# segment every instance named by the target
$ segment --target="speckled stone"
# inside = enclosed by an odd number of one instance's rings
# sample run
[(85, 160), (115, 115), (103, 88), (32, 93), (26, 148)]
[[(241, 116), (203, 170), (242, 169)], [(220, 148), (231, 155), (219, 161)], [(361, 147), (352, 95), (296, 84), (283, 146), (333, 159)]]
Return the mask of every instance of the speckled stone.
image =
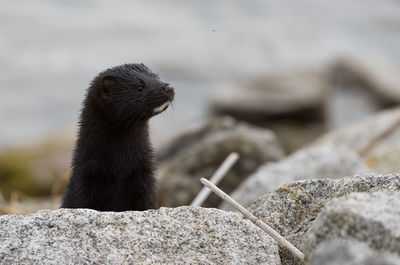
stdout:
[[(239, 184), (256, 170), (261, 165), (268, 161), (276, 161), (284, 157), (284, 152), (272, 131), (266, 129), (262, 129), (242, 122), (235, 122), (232, 118), (232, 124), (226, 122), (224, 126), (210, 134), (203, 137), (198, 141), (176, 152), (174, 156), (169, 159), (164, 160), (159, 166), (158, 197), (159, 206), (175, 207), (190, 204), (203, 186), (200, 182), (200, 178), (205, 177), (210, 177), (232, 151), (240, 154), (240, 159), (226, 175), (219, 185), (226, 192), (232, 192)], [(205, 202), (203, 206), (210, 207), (217, 207), (220, 203), (222, 199), (212, 194)]]
[(218, 210), (195, 207), (182, 207), (178, 208), (164, 208), (141, 212), (101, 212), (85, 209), (62, 209), (54, 211), (41, 211), (27, 216), (15, 215), (5, 215), (0, 217), (0, 264), (272, 264), (280, 264), (277, 245), (275, 241), (249, 221), (242, 219), (239, 215)]
[(396, 192), (353, 193), (347, 196), (331, 200), (326, 205), (308, 231), (305, 237), (304, 246), (304, 250), (308, 258), (312, 254), (312, 250), (322, 242), (327, 241), (335, 237), (355, 239), (365, 242), (373, 249), (381, 251), (390, 251), (400, 256), (400, 191)]
[[(394, 175), (364, 176), (356, 176), (337, 179), (328, 179), (297, 181), (283, 186), (274, 191), (259, 198), (250, 206), (249, 210), (279, 232), (283, 236), (297, 247), (303, 250), (303, 243), (304, 233), (307, 231), (321, 210), (329, 200), (356, 192), (393, 191), (400, 191), (400, 175)], [(297, 260), (284, 250), (280, 251), (283, 264), (290, 264)]]
[[(359, 157), (354, 151), (343, 146), (324, 146), (319, 148), (301, 150), (290, 156), (278, 162), (267, 163), (261, 167), (252, 175), (243, 182), (231, 195), (233, 198), (246, 207), (259, 197), (287, 183), (297, 180), (323, 178), (336, 178), (360, 174), (370, 173)], [(223, 202), (219, 208), (226, 210), (234, 210), (228, 203)]]
[(379, 252), (370, 248), (366, 243), (350, 239), (342, 239), (336, 238), (320, 244), (313, 251), (313, 253), (309, 262), (312, 265), (383, 265), (396, 265), (400, 264), (400, 257), (394, 254), (385, 251)]

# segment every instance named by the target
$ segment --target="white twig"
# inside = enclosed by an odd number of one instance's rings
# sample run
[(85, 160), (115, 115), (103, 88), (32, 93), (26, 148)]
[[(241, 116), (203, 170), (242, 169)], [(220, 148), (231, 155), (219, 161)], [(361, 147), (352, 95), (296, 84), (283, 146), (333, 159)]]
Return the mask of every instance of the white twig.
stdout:
[[(229, 155), (225, 160), (221, 166), (217, 169), (210, 179), (210, 182), (216, 185), (220, 182), (225, 175), (236, 162), (239, 158), (239, 154), (235, 152), (233, 152), (229, 154)], [(210, 194), (210, 190), (205, 187), (203, 187), (203, 188), (197, 195), (193, 201), (192, 200), (191, 206), (201, 206), (209, 195)]]
[(242, 213), (242, 214), (256, 225), (267, 233), (276, 240), (279, 244), (288, 249), (291, 253), (304, 262), (304, 254), (298, 249), (278, 233), (269, 226), (260, 220), (256, 218), (256, 217), (237, 202), (205, 178), (201, 178), (201, 183), (206, 186), (224, 200), (230, 204), (236, 209)]

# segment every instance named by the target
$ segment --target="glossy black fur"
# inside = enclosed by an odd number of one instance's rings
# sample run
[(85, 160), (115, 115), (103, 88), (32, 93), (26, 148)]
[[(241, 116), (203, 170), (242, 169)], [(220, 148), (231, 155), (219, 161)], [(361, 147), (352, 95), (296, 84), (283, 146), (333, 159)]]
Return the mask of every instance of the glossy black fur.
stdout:
[(157, 75), (153, 73), (144, 64), (126, 64), (106, 70), (98, 75), (92, 82), (88, 90), (81, 114), (78, 138), (74, 152), (72, 164), (72, 175), (62, 203), (62, 208), (88, 208), (105, 211), (144, 210), (154, 208), (155, 198), (155, 187), (153, 153), (149, 139), (148, 120), (155, 115), (154, 109), (166, 102), (173, 100), (174, 92), (168, 85), (160, 81)]

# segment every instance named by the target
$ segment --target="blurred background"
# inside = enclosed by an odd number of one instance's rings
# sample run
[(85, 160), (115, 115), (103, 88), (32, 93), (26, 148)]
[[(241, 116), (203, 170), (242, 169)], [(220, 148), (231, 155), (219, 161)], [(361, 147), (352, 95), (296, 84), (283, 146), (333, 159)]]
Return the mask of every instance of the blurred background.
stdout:
[[(194, 197), (165, 187), (162, 180), (164, 174), (177, 174), (187, 179), (211, 174), (228, 153), (244, 146), (230, 147), (216, 155), (213, 163), (205, 161), (200, 170), (192, 167), (172, 169), (186, 149), (208, 139), (208, 135), (223, 128), (233, 129), (241, 122), (273, 131), (285, 155), (292, 153), (328, 131), (344, 127), (400, 102), (400, 0), (348, 0), (326, 1), (317, 0), (279, 1), (204, 0), (200, 1), (107, 1), (101, 0), (57, 1), (41, 0), (32, 2), (28, 1), (3, 0), (0, 15), (0, 188), (1, 213), (26, 213), (41, 208), (56, 208), (68, 178), (71, 155), (82, 101), (89, 83), (101, 70), (124, 63), (144, 63), (164, 80), (175, 87), (176, 97), (173, 107), (151, 121), (152, 137), (160, 164), (160, 206), (177, 206)], [(264, 161), (238, 166), (236, 183), (228, 185), (231, 190)], [(164, 198), (166, 190), (173, 198)], [(201, 161), (201, 151), (194, 159)], [(191, 192), (198, 192), (200, 185)], [(232, 118), (218, 118), (227, 115)], [(283, 154), (274, 159), (279, 160)]]

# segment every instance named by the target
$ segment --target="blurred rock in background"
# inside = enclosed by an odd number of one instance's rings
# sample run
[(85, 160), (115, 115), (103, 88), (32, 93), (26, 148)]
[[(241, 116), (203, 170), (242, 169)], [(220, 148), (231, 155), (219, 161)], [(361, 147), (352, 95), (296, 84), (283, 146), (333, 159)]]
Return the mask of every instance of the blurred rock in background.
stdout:
[(292, 152), (311, 142), (317, 137), (330, 129), (343, 126), (367, 117), (378, 111), (400, 103), (400, 70), (376, 61), (361, 60), (349, 57), (343, 58), (338, 57), (330, 62), (316, 66), (311, 67), (307, 64), (297, 69), (288, 69), (277, 73), (269, 72), (262, 76), (256, 77), (245, 82), (238, 80), (213, 91), (210, 96), (211, 107), (214, 112), (221, 114), (229, 114), (235, 117), (273, 130), (288, 152)]
[[(164, 149), (161, 154), (167, 154), (159, 165), (158, 201), (160, 206), (166, 206), (173, 207), (190, 204), (202, 187), (199, 181), (200, 177), (210, 177), (219, 166), (231, 152), (237, 152), (240, 156), (239, 160), (221, 182), (220, 185), (225, 191), (231, 192), (262, 164), (271, 161), (277, 161), (284, 157), (284, 153), (274, 133), (268, 130), (251, 126), (243, 122), (239, 122), (229, 117), (222, 117), (210, 121), (197, 131), (184, 133), (172, 141), (175, 145), (169, 145), (171, 149)], [(216, 207), (220, 203), (220, 199), (216, 195), (212, 195), (204, 204), (205, 206)]]
[(364, 161), (365, 164), (375, 172), (380, 173), (391, 173), (400, 171), (399, 159), (400, 139), (400, 108), (396, 107), (379, 113), (363, 121), (359, 122), (347, 127), (330, 132), (315, 141), (311, 146), (336, 145), (344, 145), (352, 149), (358, 153)]
[[(328, 178), (333, 178), (333, 179), (360, 174), (370, 173), (370, 172), (356, 153), (344, 146), (330, 146), (325, 146), (318, 148), (313, 148), (299, 151), (277, 162), (270, 163), (266, 163), (259, 167), (256, 172), (247, 178), (230, 196), (245, 207), (247, 207), (259, 197), (278, 188), (283, 185), (298, 180)], [(224, 202), (219, 208), (226, 210), (234, 210), (228, 203)]]

